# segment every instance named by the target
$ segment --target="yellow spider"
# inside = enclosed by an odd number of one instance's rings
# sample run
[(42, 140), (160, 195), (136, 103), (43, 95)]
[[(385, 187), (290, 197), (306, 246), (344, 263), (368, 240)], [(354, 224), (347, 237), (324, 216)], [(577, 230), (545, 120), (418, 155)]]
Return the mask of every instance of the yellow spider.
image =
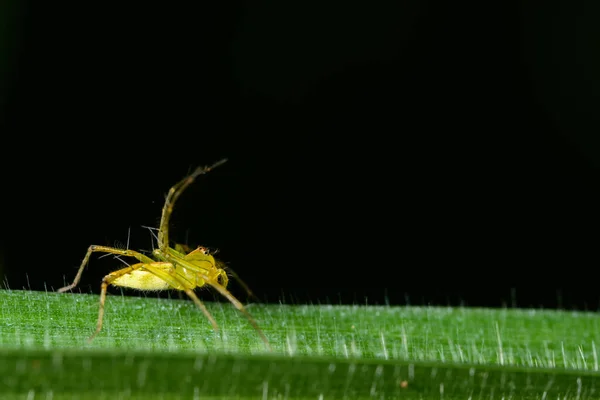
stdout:
[[(107, 288), (110, 285), (125, 287), (142, 290), (161, 290), (174, 289), (184, 291), (194, 302), (211, 322), (214, 330), (218, 332), (218, 326), (214, 318), (193, 291), (197, 287), (208, 285), (215, 289), (232, 303), (238, 310), (244, 314), (266, 345), (270, 349), (268, 340), (256, 322), (240, 301), (227, 290), (228, 277), (220, 262), (213, 257), (205, 247), (199, 247), (191, 252), (187, 246), (176, 244), (174, 248), (169, 247), (169, 221), (175, 203), (184, 190), (198, 177), (225, 163), (228, 160), (224, 159), (208, 167), (199, 167), (191, 174), (176, 184), (169, 190), (163, 207), (159, 230), (157, 236), (158, 246), (152, 253), (152, 258), (133, 250), (94, 245), (89, 247), (75, 278), (72, 284), (59, 289), (58, 292), (64, 292), (73, 289), (79, 282), (92, 253), (97, 252), (107, 253), (135, 258), (140, 262), (113, 272), (104, 277), (101, 285), (100, 306), (96, 330), (89, 339), (91, 341), (100, 331), (102, 327)], [(248, 288), (240, 281), (246, 289)]]

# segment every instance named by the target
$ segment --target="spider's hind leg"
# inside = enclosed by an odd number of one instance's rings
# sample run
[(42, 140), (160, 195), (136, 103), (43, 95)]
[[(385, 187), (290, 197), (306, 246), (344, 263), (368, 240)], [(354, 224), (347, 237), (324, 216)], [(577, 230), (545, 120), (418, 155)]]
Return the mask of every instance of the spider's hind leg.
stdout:
[(74, 280), (71, 284), (64, 287), (58, 289), (57, 292), (61, 293), (72, 289), (77, 286), (81, 278), (83, 271), (88, 263), (92, 253), (97, 252), (119, 255), (130, 257), (134, 258), (143, 263), (151, 263), (155, 261), (146, 256), (138, 252), (131, 250), (127, 250), (104, 246), (94, 245), (90, 245), (88, 250), (82, 262)]

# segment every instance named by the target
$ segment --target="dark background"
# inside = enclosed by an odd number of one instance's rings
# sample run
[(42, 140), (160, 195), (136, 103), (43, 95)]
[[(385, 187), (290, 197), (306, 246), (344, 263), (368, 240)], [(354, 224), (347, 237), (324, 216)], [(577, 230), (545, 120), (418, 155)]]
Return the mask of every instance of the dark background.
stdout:
[[(141, 225), (157, 226), (165, 192), (194, 167), (228, 157), (228, 163), (196, 182), (177, 203), (171, 230), (174, 240), (218, 248), (220, 257), (239, 273), (263, 300), (293, 302), (502, 305), (598, 309), (600, 140), (600, 47), (599, 2), (591, 0), (566, 4), (559, 1), (507, 2), (471, 8), (440, 2), (414, 0), (356, 5), (345, 2), (215, 2), (200, 5), (135, 2), (7, 2), (3, 10), (1, 158), (2, 162), (2, 255), (5, 280), (11, 288), (56, 289), (72, 279), (89, 244), (126, 245), (134, 249), (151, 249), (150, 234)], [(80, 290), (98, 292), (101, 276), (121, 266), (118, 260), (93, 258)]]

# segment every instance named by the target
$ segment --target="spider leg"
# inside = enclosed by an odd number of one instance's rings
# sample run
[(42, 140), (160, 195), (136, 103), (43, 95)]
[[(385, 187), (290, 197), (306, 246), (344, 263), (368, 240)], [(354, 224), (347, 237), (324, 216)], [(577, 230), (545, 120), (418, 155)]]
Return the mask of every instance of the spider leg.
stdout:
[(103, 323), (104, 310), (107, 291), (107, 287), (115, 280), (122, 276), (132, 272), (133, 271), (142, 268), (143, 263), (138, 263), (133, 265), (113, 272), (103, 278), (101, 285), (100, 305), (96, 329), (94, 333), (88, 338), (88, 342), (91, 342), (94, 338), (100, 331), (102, 327)]
[(200, 175), (204, 174), (221, 165), (227, 161), (227, 159), (223, 159), (210, 166), (203, 167), (199, 167), (193, 172), (185, 178), (173, 186), (169, 191), (166, 197), (164, 206), (163, 206), (158, 236), (158, 246), (161, 251), (166, 254), (169, 246), (169, 221), (175, 203), (184, 190)]
[[(260, 300), (251, 290), (247, 284), (240, 278), (238, 274), (234, 271), (222, 261), (218, 259), (215, 259), (215, 266), (219, 269), (227, 271), (246, 292), (249, 298), (252, 298), (259, 302)], [(169, 250), (176, 250), (174, 251), (182, 250), (186, 252), (184, 260), (192, 262), (197, 262), (197, 254), (205, 255), (209, 252), (205, 247), (199, 247), (192, 251), (188, 251), (189, 247), (185, 245), (177, 244), (176, 245), (175, 249), (169, 248)], [(171, 251), (169, 255), (174, 255)], [(222, 286), (227, 287), (227, 283)], [(226, 274), (224, 278), (228, 278)], [(197, 272), (203, 272), (202, 270)]]
[(126, 250), (103, 246), (91, 245), (88, 250), (82, 262), (74, 280), (72, 284), (61, 288), (56, 291), (61, 293), (72, 289), (77, 286), (81, 278), (84, 269), (87, 264), (88, 263), (92, 253), (96, 252), (100, 252), (113, 254), (126, 256), (135, 258), (143, 263), (152, 263), (155, 261), (150, 258), (138, 252), (131, 250)]
[(206, 307), (195, 294), (191, 288), (196, 287), (180, 277), (174, 272), (168, 272), (155, 267), (154, 264), (165, 264), (163, 263), (153, 263), (149, 265), (147, 264), (143, 265), (144, 269), (162, 279), (175, 289), (184, 291), (194, 302), (199, 309), (203, 312), (210, 322), (215, 332), (218, 332), (219, 329), (215, 319), (210, 313)]
[(257, 332), (270, 352), (272, 349), (267, 338), (254, 319), (241, 302), (234, 296), (224, 287), (218, 283), (214, 281), (208, 276), (201, 273), (197, 274), (209, 285), (215, 289), (223, 296), (233, 304), (248, 320), (253, 327)]
[[(222, 295), (226, 298), (246, 317), (257, 332), (269, 350), (271, 350), (268, 340), (254, 319), (239, 300), (222, 285), (217, 282), (218, 277), (223, 270), (215, 268), (208, 260), (202, 260), (202, 258), (189, 258), (194, 255), (191, 253), (182, 259), (175, 257), (172, 254), (167, 258), (172, 264), (177, 265), (189, 271), (192, 271), (207, 284), (208, 284), (217, 290)], [(208, 266), (204, 268), (200, 266), (200, 262), (209, 263), (217, 274), (213, 276), (206, 275), (211, 270)]]
[(164, 281), (175, 289), (182, 290), (186, 292), (207, 317), (211, 323), (214, 330), (218, 332), (218, 326), (214, 318), (194, 293), (189, 287), (191, 284), (182, 279), (175, 274), (172, 274), (161, 268), (161, 266), (167, 265), (172, 268), (172, 263), (158, 262), (153, 262), (149, 263), (138, 263), (133, 265), (113, 272), (105, 276), (102, 281), (101, 287), (100, 304), (96, 330), (92, 336), (88, 340), (90, 343), (101, 330), (103, 323), (103, 319), (108, 286), (115, 283), (116, 280), (136, 270), (144, 270), (156, 276)]
[(224, 267), (223, 265), (219, 265), (219, 262), (217, 262), (217, 265), (221, 268), (226, 270), (234, 279), (246, 292), (249, 298), (253, 299), (259, 302), (260, 302), (260, 299), (256, 296), (245, 282), (240, 278), (238, 274), (229, 267)]

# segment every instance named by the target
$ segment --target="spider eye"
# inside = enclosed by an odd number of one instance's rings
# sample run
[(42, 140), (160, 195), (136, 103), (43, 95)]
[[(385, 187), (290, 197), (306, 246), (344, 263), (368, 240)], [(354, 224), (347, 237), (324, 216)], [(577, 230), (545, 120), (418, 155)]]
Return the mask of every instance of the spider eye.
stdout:
[(208, 254), (208, 250), (204, 247), (202, 246), (198, 246), (197, 249), (197, 251), (199, 251), (203, 254)]

